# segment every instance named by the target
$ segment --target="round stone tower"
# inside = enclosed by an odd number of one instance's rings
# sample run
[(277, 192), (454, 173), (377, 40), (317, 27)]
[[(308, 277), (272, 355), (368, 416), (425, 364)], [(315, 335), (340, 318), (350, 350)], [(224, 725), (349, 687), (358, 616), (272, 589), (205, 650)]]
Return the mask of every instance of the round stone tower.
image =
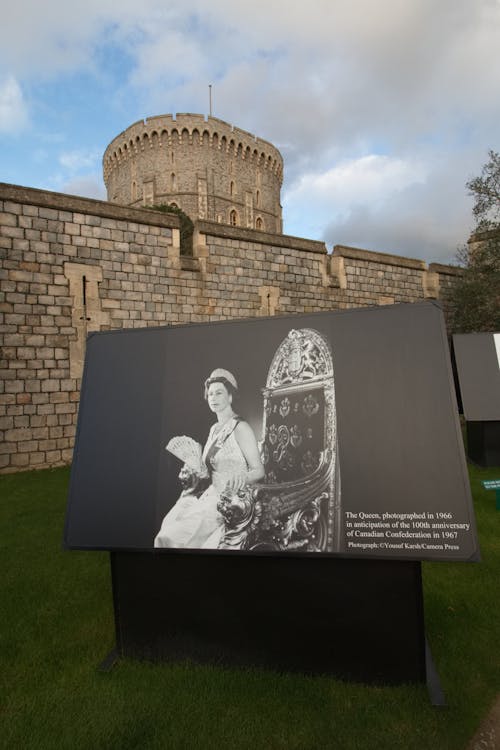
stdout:
[(158, 115), (133, 124), (119, 135), (108, 145), (103, 158), (103, 172), (109, 201), (124, 205), (143, 206), (165, 204), (176, 205), (193, 219), (204, 219), (276, 233), (282, 233), (282, 220), (280, 193), (283, 175), (283, 160), (281, 154), (272, 144), (216, 118), (195, 114)]

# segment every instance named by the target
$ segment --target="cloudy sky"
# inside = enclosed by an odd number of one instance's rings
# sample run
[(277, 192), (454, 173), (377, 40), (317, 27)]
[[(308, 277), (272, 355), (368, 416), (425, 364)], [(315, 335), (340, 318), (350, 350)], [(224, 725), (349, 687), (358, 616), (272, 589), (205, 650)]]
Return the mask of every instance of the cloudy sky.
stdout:
[(480, 172), (489, 148), (500, 150), (500, 0), (310, 0), (296, 4), (290, 0), (190, 0), (43, 0), (15, 0), (2, 6), (0, 33), (0, 181), (93, 197), (105, 197), (100, 161), (108, 142), (134, 121), (151, 115), (180, 112), (208, 113), (208, 85), (213, 84), (213, 114), (275, 143), (286, 159), (282, 197), (285, 233), (326, 241), (328, 247), (344, 244), (448, 263), (473, 226), (470, 200), (464, 182)]

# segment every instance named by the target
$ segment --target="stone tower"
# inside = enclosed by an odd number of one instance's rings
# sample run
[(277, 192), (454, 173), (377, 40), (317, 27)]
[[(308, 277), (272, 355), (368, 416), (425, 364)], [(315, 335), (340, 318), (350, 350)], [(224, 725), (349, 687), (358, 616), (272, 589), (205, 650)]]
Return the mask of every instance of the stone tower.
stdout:
[(280, 200), (280, 191), (283, 175), (283, 160), (281, 154), (272, 144), (217, 118), (194, 114), (167, 115), (148, 118), (131, 125), (108, 145), (103, 158), (103, 171), (109, 202), (138, 207), (165, 204), (176, 205), (193, 219), (204, 219), (282, 234), (282, 216)]

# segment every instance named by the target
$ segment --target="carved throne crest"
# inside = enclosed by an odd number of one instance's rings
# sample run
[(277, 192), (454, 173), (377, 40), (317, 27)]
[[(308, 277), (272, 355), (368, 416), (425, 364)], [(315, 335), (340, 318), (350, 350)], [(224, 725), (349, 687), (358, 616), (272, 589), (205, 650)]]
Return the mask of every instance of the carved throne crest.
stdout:
[(225, 518), (226, 530), (219, 548), (257, 550), (331, 552), (339, 550), (340, 487), (333, 363), (329, 342), (317, 330), (305, 328), (290, 331), (278, 348), (270, 366), (263, 394), (263, 438), (260, 447), (266, 474), (263, 483), (248, 488), (236, 497), (221, 498), (219, 509)]

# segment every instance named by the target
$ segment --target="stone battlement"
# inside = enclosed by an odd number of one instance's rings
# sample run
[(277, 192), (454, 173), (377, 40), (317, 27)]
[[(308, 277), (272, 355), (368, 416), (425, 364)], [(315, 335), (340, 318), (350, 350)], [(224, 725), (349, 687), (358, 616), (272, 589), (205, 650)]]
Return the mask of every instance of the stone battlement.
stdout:
[(117, 167), (123, 159), (130, 158), (147, 148), (172, 148), (185, 137), (190, 145), (206, 145), (228, 154), (259, 165), (264, 169), (268, 169), (278, 176), (281, 184), (283, 177), (283, 160), (279, 151), (269, 142), (218, 118), (190, 113), (179, 113), (154, 116), (136, 122), (120, 133), (106, 148), (103, 158), (104, 179), (106, 183), (111, 171)]

